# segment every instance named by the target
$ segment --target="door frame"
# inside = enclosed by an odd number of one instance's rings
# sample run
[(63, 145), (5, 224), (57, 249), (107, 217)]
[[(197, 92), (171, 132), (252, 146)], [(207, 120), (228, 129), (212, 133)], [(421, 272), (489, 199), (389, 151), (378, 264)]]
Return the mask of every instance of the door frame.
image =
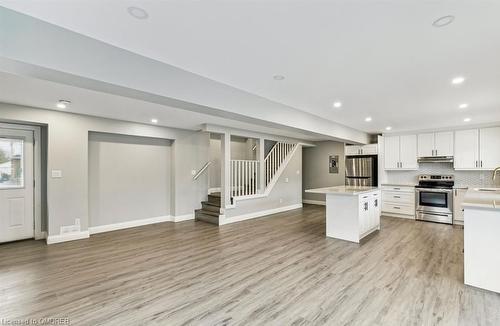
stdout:
[(41, 230), (41, 185), (41, 147), (41, 126), (6, 123), (0, 122), (0, 129), (22, 130), (33, 131), (33, 153), (34, 191), (34, 210), (33, 214), (34, 218), (34, 236), (35, 240), (46, 239), (47, 233)]

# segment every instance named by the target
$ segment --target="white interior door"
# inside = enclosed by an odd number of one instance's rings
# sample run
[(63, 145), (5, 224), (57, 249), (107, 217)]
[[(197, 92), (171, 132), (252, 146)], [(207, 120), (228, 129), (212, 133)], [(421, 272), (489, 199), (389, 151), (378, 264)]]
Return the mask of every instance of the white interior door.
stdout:
[(34, 182), (33, 131), (6, 129), (0, 128), (0, 243), (30, 238), (34, 238)]

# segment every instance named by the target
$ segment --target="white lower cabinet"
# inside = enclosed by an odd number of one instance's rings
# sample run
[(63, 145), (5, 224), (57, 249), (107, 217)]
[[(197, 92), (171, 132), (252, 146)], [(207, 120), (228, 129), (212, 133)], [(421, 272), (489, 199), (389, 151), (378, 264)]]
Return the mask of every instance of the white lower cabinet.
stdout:
[(407, 186), (382, 186), (382, 212), (384, 215), (400, 217), (407, 218), (415, 218), (415, 188)]
[(381, 211), (380, 206), (380, 191), (374, 192), (361, 195), (360, 196), (359, 204), (360, 202), (359, 213), (360, 239), (377, 229), (380, 229), (380, 215)]

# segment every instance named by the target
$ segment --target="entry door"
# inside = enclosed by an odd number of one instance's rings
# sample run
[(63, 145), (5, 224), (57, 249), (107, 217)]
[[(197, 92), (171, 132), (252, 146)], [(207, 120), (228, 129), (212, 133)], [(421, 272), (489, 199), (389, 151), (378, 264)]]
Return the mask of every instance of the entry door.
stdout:
[(33, 131), (6, 129), (0, 128), (0, 243), (30, 238), (34, 238), (34, 204), (33, 137)]

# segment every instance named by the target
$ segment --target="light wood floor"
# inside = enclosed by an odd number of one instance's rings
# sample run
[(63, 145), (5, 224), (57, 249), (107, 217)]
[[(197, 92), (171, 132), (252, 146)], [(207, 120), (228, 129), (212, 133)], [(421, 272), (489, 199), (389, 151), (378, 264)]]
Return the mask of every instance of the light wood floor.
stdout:
[(48, 246), (38, 241), (24, 241), (0, 246), (0, 318), (70, 317), (72, 325), (139, 325), (148, 324), (171, 325), (448, 325), (500, 325), (500, 295), (463, 285), (463, 231), (450, 226), (392, 218), (382, 218), (382, 230), (360, 245), (325, 238), (324, 207), (307, 205), (305, 208), (258, 219), (220, 227), (200, 222), (165, 223), (93, 236), (87, 240)]

